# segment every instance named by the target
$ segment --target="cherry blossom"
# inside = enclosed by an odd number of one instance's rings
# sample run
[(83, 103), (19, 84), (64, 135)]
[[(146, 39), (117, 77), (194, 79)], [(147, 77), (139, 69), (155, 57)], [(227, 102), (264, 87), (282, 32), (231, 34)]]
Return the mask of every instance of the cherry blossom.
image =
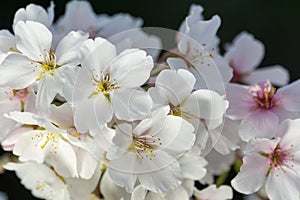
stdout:
[(242, 120), (239, 132), (241, 138), (246, 141), (254, 137), (261, 137), (272, 138), (280, 122), (289, 118), (293, 119), (299, 117), (299, 111), (300, 111), (298, 94), (300, 81), (297, 81), (278, 89), (271, 85), (270, 81), (263, 81), (251, 86), (245, 86), (237, 84), (229, 84), (226, 88), (227, 96), (226, 96), (230, 103), (227, 111), (228, 117), (234, 120)]
[(298, 159), (299, 161), (299, 139), (298, 135), (299, 125), (299, 119), (291, 120), (289, 119), (282, 122), (276, 133), (276, 138), (272, 139), (259, 138), (250, 140), (246, 149), (244, 158), (243, 159), (243, 164), (238, 174), (231, 182), (231, 183), (235, 190), (245, 194), (250, 194), (256, 192), (264, 186), (268, 197), (272, 200), (295, 199), (299, 199), (299, 186), (300, 180)]

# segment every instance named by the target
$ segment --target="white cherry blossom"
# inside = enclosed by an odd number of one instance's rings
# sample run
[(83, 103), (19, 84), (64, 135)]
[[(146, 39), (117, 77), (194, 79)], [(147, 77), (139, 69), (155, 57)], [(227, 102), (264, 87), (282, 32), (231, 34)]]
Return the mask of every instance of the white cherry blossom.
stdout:
[[(74, 113), (75, 125), (79, 132), (84, 132), (89, 131), (93, 134), (102, 126), (111, 121), (114, 115), (121, 120), (131, 121), (141, 119), (149, 116), (152, 105), (152, 101), (148, 94), (139, 87), (150, 77), (150, 72), (153, 67), (153, 61), (151, 57), (146, 55), (146, 52), (138, 49), (127, 49), (117, 56), (115, 48), (111, 43), (104, 39), (100, 38), (93, 40), (89, 40), (82, 46), (80, 54), (82, 69), (79, 70), (73, 89), (70, 91), (68, 86), (65, 93), (67, 100), (74, 105)], [(89, 118), (88, 122), (85, 120)]]

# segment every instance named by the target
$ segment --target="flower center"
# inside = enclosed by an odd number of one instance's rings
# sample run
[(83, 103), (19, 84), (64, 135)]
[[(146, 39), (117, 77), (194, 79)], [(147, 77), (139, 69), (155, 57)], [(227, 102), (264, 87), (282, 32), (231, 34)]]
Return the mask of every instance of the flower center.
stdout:
[[(291, 167), (295, 167), (293, 166), (295, 165), (288, 163), (290, 159), (293, 160), (294, 155), (292, 155), (290, 151), (284, 150), (280, 147), (280, 144), (277, 144), (276, 148), (269, 153), (260, 152), (260, 156), (261, 155), (265, 157), (268, 158), (269, 166), (266, 176), (268, 176), (271, 171), (273, 168), (277, 168), (283, 166), (283, 165)], [(293, 146), (292, 144), (291, 146)]]
[(133, 135), (133, 141), (131, 145), (129, 146), (128, 151), (135, 151), (135, 152), (139, 158), (149, 158), (151, 161), (155, 156), (155, 154), (153, 152), (153, 150), (158, 149), (156, 148), (160, 145), (162, 145), (161, 139), (151, 135), (147, 135), (137, 136)]
[(186, 109), (182, 108), (179, 106), (174, 106), (173, 104), (169, 103), (170, 109), (169, 113), (167, 114), (171, 115), (178, 116), (188, 121), (191, 119), (195, 119), (197, 117), (189, 113)]
[(56, 57), (54, 52), (51, 48), (49, 54), (45, 48), (45, 60), (42, 62), (37, 62), (39, 63), (42, 70), (42, 71), (36, 80), (38, 81), (42, 79), (46, 73), (50, 74), (52, 77), (54, 74), (54, 70), (61, 66), (56, 64)]
[(252, 96), (258, 107), (266, 109), (270, 109), (275, 106), (278, 100), (275, 98), (276, 88), (272, 86), (270, 82), (268, 81), (264, 81), (262, 82), (257, 83), (259, 84), (254, 85), (249, 88), (249, 92)]
[(95, 95), (99, 94), (103, 94), (105, 97), (109, 102), (111, 101), (110, 96), (110, 92), (115, 89), (119, 88), (119, 87), (115, 81), (115, 80), (112, 81), (109, 73), (106, 73), (102, 79), (103, 80), (97, 81), (95, 79), (96, 84), (94, 84), (96, 87), (95, 91), (88, 97), (90, 98)]

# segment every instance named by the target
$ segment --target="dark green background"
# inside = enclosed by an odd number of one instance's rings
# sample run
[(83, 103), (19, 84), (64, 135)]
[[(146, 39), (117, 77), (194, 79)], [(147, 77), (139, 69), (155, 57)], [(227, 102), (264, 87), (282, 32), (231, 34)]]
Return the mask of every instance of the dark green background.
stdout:
[[(221, 38), (222, 44), (229, 42), (233, 39), (235, 35), (244, 30), (253, 34), (266, 45), (266, 53), (262, 65), (280, 64), (287, 67), (291, 75), (293, 81), (300, 77), (300, 56), (299, 51), (300, 37), (300, 0), (204, 0), (184, 0), (180, 1), (162, 0), (158, 1), (142, 0), (90, 0), (96, 13), (103, 13), (112, 14), (120, 12), (127, 12), (137, 17), (142, 17), (144, 20), (144, 26), (162, 27), (176, 30), (181, 22), (188, 13), (189, 6), (193, 3), (201, 4), (205, 9), (204, 16), (208, 18), (215, 14), (219, 14), (222, 19), (222, 25), (218, 33)], [(0, 9), (0, 28), (11, 28), (14, 13), (18, 8), (23, 7), (30, 3), (42, 4), (45, 8), (49, 5), (49, 1), (43, 1), (11, 0), (2, 3)], [(0, 190), (8, 192), (11, 200), (19, 200), (33, 199), (28, 192), (18, 185), (18, 179), (11, 173), (0, 175)], [(64, 13), (64, 7), (67, 1), (65, 0), (55, 1), (56, 6), (55, 11), (57, 16)], [(236, 195), (236, 199), (240, 199)]]

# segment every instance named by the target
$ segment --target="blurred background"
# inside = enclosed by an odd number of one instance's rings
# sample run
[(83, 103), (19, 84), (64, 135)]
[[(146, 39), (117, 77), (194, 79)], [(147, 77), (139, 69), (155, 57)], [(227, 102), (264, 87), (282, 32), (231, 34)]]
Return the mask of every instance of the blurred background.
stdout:
[[(134, 16), (143, 18), (145, 27), (162, 27), (177, 30), (180, 24), (187, 14), (191, 4), (201, 4), (205, 9), (204, 14), (205, 18), (209, 18), (215, 14), (219, 14), (222, 20), (222, 24), (218, 34), (221, 39), (221, 46), (229, 42), (240, 32), (244, 30), (255, 35), (255, 37), (263, 42), (266, 48), (265, 57), (261, 66), (280, 64), (286, 67), (290, 71), (292, 81), (300, 78), (300, 55), (299, 51), (300, 43), (300, 28), (299, 24), (300, 14), (300, 0), (289, 0), (285, 1), (279, 0), (191, 0), (165, 0), (161, 1), (153, 0), (118, 0), (110, 1), (90, 0), (91, 3), (96, 13), (105, 13), (110, 15), (121, 12), (127, 12)], [(24, 7), (29, 3), (33, 3), (41, 5), (46, 8), (50, 5), (50, 1), (44, 0), (36, 0), (32, 1), (26, 0), (11, 0), (1, 4), (0, 11), (0, 29), (11, 29), (11, 25), (13, 21), (14, 14), (19, 8)], [(21, 186), (14, 173), (8, 172), (0, 175), (0, 191), (6, 192), (11, 200), (25, 200), (34, 199), (29, 192)], [(64, 13), (65, 5), (68, 1), (66, 0), (54, 0), (56, 18)], [(237, 194), (234, 199), (241, 199)]]

